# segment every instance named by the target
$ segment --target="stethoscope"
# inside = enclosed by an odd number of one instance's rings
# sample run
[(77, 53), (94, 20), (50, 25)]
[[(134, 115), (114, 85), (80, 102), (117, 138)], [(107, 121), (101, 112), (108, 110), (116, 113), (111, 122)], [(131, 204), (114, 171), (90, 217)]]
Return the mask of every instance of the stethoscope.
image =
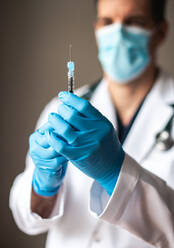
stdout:
[[(172, 131), (172, 126), (174, 117), (174, 113), (173, 113), (166, 126), (163, 130), (156, 135), (156, 145), (159, 149), (159, 150), (163, 151), (167, 151), (171, 149), (172, 148), (174, 144), (174, 140), (171, 133)], [(174, 104), (170, 106), (173, 108), (174, 110)]]
[(140, 163), (144, 162), (152, 153), (154, 150), (155, 149), (159, 149), (157, 150), (166, 152), (170, 150), (174, 145), (174, 138), (172, 136), (172, 129), (174, 117), (174, 104), (169, 105), (173, 108), (173, 113), (166, 125), (161, 131), (156, 134), (154, 143), (152, 145), (144, 156), (141, 160)]

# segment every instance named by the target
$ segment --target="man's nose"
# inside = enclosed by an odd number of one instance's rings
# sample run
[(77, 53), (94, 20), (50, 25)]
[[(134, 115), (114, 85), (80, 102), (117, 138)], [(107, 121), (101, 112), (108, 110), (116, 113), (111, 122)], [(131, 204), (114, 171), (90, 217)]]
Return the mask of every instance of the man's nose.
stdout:
[(124, 19), (121, 17), (117, 17), (113, 19), (113, 24), (119, 23), (118, 24), (124, 25)]

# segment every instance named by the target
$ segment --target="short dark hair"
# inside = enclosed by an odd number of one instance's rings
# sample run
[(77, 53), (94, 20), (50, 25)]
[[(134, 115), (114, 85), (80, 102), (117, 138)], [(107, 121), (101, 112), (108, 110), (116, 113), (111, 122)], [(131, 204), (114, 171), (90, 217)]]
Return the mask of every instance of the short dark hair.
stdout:
[[(160, 24), (162, 22), (166, 19), (166, 11), (167, 1), (169, 0), (149, 0), (151, 3), (151, 8), (152, 14), (154, 21), (156, 24)], [(95, 5), (97, 5), (98, 1), (99, 0), (94, 0)]]

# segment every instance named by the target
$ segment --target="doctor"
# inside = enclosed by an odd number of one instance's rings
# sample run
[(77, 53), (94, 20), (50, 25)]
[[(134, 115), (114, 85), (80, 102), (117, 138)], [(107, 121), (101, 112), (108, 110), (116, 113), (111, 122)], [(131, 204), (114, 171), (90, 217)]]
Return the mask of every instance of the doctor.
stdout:
[[(174, 95), (174, 81), (157, 66), (157, 56), (158, 50), (165, 38), (167, 31), (167, 23), (165, 19), (165, 0), (100, 0), (96, 1), (97, 9), (97, 19), (95, 27), (95, 31), (100, 61), (104, 72), (103, 80), (94, 87), (92, 94), (89, 86), (84, 86), (74, 94), (67, 92), (59, 92), (59, 106), (55, 97), (45, 108), (37, 124), (37, 130), (30, 136), (29, 153), (26, 160), (26, 170), (16, 178), (10, 193), (10, 207), (19, 228), (27, 234), (33, 235), (48, 231), (46, 247), (51, 248), (63, 247), (68, 248), (87, 248), (91, 247), (110, 248), (150, 248), (154, 247), (165, 248), (174, 248), (174, 150), (173, 141), (166, 151), (161, 151), (156, 144), (156, 139), (167, 126), (168, 133), (163, 132), (164, 136), (169, 135), (172, 142), (174, 137), (174, 130), (172, 126)], [(90, 103), (84, 97), (90, 94)]]

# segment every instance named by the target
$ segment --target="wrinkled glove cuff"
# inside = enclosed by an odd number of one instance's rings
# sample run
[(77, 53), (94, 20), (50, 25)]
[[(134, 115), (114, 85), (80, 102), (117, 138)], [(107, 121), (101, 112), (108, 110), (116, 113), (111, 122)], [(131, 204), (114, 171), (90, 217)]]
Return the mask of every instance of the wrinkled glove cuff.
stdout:
[(35, 168), (33, 175), (32, 185), (33, 189), (37, 194), (42, 196), (49, 197), (56, 195), (61, 185), (65, 174), (64, 171), (65, 169), (62, 165), (62, 167), (59, 171), (55, 172), (48, 173), (48, 172)]
[(32, 183), (33, 190), (36, 191), (34, 192), (41, 196), (50, 197), (56, 195), (60, 187), (60, 184), (58, 187), (51, 191), (41, 190), (36, 180), (33, 180)]

